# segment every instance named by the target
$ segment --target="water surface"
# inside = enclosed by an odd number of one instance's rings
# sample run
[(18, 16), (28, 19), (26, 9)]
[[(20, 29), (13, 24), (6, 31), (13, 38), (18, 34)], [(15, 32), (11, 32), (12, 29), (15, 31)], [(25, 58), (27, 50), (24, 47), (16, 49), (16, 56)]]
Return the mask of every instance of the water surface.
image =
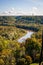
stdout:
[(29, 31), (27, 31), (27, 34), (19, 39), (18, 38), (18, 42), (22, 43), (23, 42), (28, 38), (32, 37), (30, 36), (35, 32)]

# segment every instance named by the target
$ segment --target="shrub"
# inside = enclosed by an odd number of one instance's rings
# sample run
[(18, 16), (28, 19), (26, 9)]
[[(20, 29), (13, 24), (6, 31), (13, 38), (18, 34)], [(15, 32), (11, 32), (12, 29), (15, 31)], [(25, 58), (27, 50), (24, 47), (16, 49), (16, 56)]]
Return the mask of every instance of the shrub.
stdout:
[(32, 63), (32, 58), (29, 56), (27, 55), (25, 56), (26, 60), (29, 64)]
[(3, 59), (0, 59), (0, 65), (4, 65), (4, 63)]

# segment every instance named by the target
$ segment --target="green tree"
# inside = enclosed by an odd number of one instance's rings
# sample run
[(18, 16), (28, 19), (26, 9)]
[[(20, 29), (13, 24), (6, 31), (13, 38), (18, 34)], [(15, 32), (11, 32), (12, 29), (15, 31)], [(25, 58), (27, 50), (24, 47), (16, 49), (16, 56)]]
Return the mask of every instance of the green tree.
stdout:
[(26, 50), (26, 54), (30, 55), (35, 62), (35, 57), (37, 53), (40, 53), (41, 47), (38, 41), (34, 38), (30, 38), (26, 40), (25, 45)]

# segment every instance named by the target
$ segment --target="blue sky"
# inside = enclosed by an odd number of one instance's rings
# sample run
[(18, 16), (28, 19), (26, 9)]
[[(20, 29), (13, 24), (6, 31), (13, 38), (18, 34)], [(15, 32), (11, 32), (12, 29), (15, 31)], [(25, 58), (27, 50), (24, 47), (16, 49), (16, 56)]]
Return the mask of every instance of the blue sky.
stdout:
[(17, 14), (24, 15), (32, 15), (30, 14), (39, 15), (43, 15), (43, 0), (0, 0), (0, 15), (4, 15), (4, 14), (8, 15), (12, 14), (10, 15), (19, 15)]

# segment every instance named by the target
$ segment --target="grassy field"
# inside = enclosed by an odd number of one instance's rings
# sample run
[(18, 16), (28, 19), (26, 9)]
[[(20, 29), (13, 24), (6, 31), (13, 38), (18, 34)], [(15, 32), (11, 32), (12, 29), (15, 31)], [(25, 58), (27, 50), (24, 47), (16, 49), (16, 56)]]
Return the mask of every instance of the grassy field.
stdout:
[(32, 63), (34, 64), (29, 64), (32, 65), (40, 65), (37, 63)]

